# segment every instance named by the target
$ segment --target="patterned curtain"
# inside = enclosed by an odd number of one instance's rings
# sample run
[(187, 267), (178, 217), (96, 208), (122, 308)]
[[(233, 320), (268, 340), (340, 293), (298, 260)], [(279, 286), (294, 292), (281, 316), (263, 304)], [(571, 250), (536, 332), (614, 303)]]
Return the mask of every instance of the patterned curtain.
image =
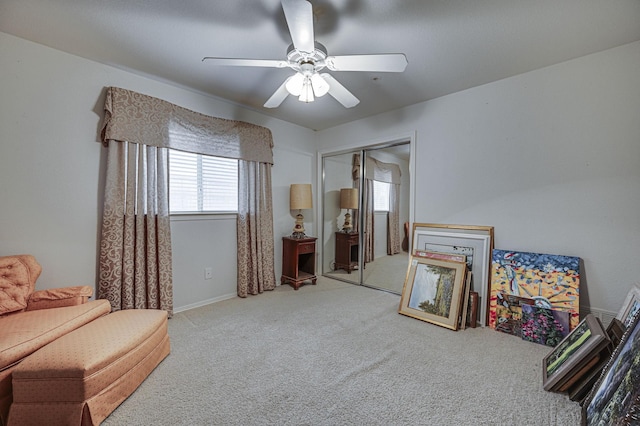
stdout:
[(389, 197), (389, 211), (387, 217), (387, 254), (390, 255), (396, 254), (401, 252), (401, 240), (399, 218), (400, 197), (399, 195), (400, 185), (394, 184), (390, 184)]
[(238, 240), (238, 273), (243, 279), (237, 283), (253, 295), (260, 291), (252, 288), (271, 289), (275, 284), (273, 246), (273, 224), (271, 202), (270, 166), (273, 162), (273, 141), (270, 129), (245, 122), (208, 116), (147, 95), (116, 87), (108, 87), (104, 104), (105, 118), (101, 134), (102, 143), (108, 148), (107, 170), (101, 243), (100, 248), (99, 297), (108, 299), (114, 310), (134, 308), (152, 308), (163, 309), (172, 314), (172, 290), (171, 245), (168, 200), (168, 148), (240, 160), (239, 181), (245, 182), (240, 190), (239, 204), (243, 210), (239, 213)]
[(374, 180), (370, 179), (364, 179), (364, 198), (363, 202), (364, 212), (364, 246), (363, 250), (364, 254), (364, 262), (367, 263), (375, 261), (375, 252), (374, 215)]
[(125, 309), (159, 309), (167, 311), (170, 317), (173, 312), (171, 244), (168, 197), (168, 160), (167, 149), (133, 143), (109, 140), (108, 145), (103, 221), (100, 248), (98, 298), (109, 300), (113, 311)]
[(256, 295), (276, 288), (274, 265), (274, 246), (271, 171), (271, 164), (239, 160), (238, 165), (239, 174), (238, 179), (237, 250), (237, 268), (238, 272), (237, 291), (239, 297), (245, 297), (249, 294)]
[[(352, 173), (353, 187), (359, 189), (360, 175), (360, 171), (361, 167), (360, 162), (361, 155), (358, 153), (352, 155)], [(360, 214), (354, 214), (352, 220), (353, 232), (359, 232), (360, 226), (359, 227), (360, 218)]]

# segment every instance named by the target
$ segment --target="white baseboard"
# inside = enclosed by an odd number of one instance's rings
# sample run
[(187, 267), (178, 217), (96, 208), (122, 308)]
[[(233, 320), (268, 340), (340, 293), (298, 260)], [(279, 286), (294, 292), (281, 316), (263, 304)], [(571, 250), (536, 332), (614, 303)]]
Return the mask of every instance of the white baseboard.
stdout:
[(174, 313), (177, 313), (197, 308), (232, 298), (237, 297), (236, 292), (231, 294), (223, 295), (218, 297), (205, 300), (195, 303), (180, 307), (174, 309)]
[(583, 318), (590, 313), (594, 315), (595, 317), (599, 318), (605, 328), (607, 328), (609, 324), (616, 316), (617, 312), (606, 311), (606, 310), (584, 306), (580, 306), (580, 317)]

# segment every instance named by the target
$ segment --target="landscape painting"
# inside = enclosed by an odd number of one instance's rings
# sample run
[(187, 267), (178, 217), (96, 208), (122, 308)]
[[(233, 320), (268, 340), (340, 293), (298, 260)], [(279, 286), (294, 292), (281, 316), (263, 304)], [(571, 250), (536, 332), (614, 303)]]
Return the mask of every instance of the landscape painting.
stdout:
[(611, 343), (600, 321), (593, 314), (588, 314), (543, 360), (543, 389), (548, 390), (556, 390), (574, 375), (577, 370), (587, 364)]
[(556, 255), (500, 250), (493, 250), (491, 270), (491, 286), (489, 316), (489, 326), (495, 329), (498, 321), (497, 305), (499, 293), (518, 297), (532, 299), (535, 306), (542, 308), (568, 312), (570, 316), (570, 329), (574, 329), (579, 324), (579, 294), (580, 272), (580, 258), (570, 256)]
[(594, 387), (583, 408), (583, 424), (594, 425), (637, 425), (640, 418), (640, 328), (639, 323), (640, 315), (636, 313), (628, 331), (614, 353), (602, 376)]
[(399, 309), (400, 313), (450, 328), (456, 330), (458, 326), (458, 319), (461, 312), (466, 267), (464, 263), (412, 256), (409, 271), (403, 290)]

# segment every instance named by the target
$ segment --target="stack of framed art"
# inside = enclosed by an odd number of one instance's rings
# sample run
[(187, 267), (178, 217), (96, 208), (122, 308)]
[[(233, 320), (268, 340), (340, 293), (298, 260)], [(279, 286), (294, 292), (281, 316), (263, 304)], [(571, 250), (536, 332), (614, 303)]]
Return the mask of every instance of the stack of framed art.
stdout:
[(543, 359), (543, 388), (548, 391), (578, 393), (586, 387), (594, 371), (599, 372), (597, 367), (606, 363), (611, 352), (611, 341), (599, 320), (594, 316), (589, 314)]
[[(620, 404), (629, 403), (628, 407), (635, 407), (636, 420), (640, 420), (640, 352), (640, 342), (629, 343), (629, 339), (639, 339), (633, 330), (637, 327), (637, 317), (640, 313), (640, 287), (633, 286), (617, 316), (611, 321), (605, 332), (599, 319), (589, 313), (570, 334), (543, 359), (543, 386), (545, 390), (566, 393), (571, 400), (584, 404), (591, 391), (591, 400), (597, 392), (601, 394), (590, 415), (598, 420), (587, 424), (618, 424), (607, 422), (614, 418), (605, 412), (619, 411), (616, 418), (622, 413), (619, 409)], [(635, 403), (625, 400), (627, 393), (617, 394), (611, 389), (613, 381), (616, 387), (625, 386), (625, 392), (635, 393)], [(612, 368), (618, 372), (616, 377), (607, 379), (603, 378)], [(625, 361), (620, 361), (620, 351), (635, 350), (633, 354), (627, 352)], [(616, 400), (615, 404), (607, 406), (605, 401)], [(623, 363), (637, 364), (635, 368)], [(627, 374), (626, 385), (623, 379)], [(620, 366), (615, 362), (623, 362)], [(600, 386), (600, 391), (595, 390)]]
[(640, 425), (640, 311), (630, 311), (629, 323), (621, 340), (598, 379), (583, 403), (582, 420), (582, 425)]
[(400, 302), (399, 313), (455, 330), (465, 328), (467, 324), (475, 326), (478, 321), (483, 325), (486, 317), (486, 297), (488, 293), (488, 278), (489, 264), (493, 242), (493, 227), (456, 225), (426, 224), (418, 224), (413, 227), (412, 253)]
[(489, 325), (496, 330), (515, 335), (523, 339), (553, 347), (566, 337), (579, 323), (579, 301), (580, 259), (576, 257), (501, 250), (494, 250), (492, 254), (490, 303), (489, 308)]

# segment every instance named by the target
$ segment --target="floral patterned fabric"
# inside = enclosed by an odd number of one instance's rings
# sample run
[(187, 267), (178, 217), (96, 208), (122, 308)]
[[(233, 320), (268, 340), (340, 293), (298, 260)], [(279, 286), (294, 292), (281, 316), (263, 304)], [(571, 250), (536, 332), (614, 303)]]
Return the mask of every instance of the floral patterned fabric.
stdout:
[(168, 195), (168, 149), (110, 140), (108, 150), (103, 219), (100, 249), (100, 264), (98, 297), (108, 299), (114, 311), (125, 309), (159, 309), (167, 311), (171, 316), (173, 310), (171, 246)]
[(273, 215), (272, 202), (271, 164), (243, 161), (239, 161), (238, 192), (237, 239), (237, 262), (238, 278), (237, 289), (239, 297), (245, 297), (249, 294), (256, 295), (266, 290), (273, 290), (276, 286), (274, 263)]
[(390, 209), (388, 213), (387, 234), (388, 232), (387, 245), (387, 255), (393, 255), (401, 252), (401, 246), (400, 223), (399, 219), (400, 199), (399, 189), (400, 191), (400, 185), (396, 184), (390, 184), (390, 188), (389, 197), (390, 195), (389, 205)]
[(364, 224), (363, 228), (364, 234), (364, 246), (363, 250), (364, 260), (365, 263), (373, 262), (375, 259), (375, 226), (374, 203), (374, 181), (370, 179), (364, 179), (364, 198), (363, 202), (364, 210)]

